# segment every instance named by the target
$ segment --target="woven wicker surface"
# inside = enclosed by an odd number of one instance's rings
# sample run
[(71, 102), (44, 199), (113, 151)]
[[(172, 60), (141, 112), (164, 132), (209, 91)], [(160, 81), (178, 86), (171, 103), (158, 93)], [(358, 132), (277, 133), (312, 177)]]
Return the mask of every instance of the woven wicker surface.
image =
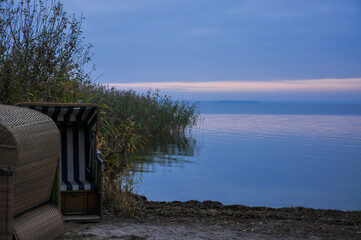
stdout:
[(14, 214), (45, 201), (49, 200), (58, 160), (60, 141), (59, 133), (55, 123), (49, 117), (34, 110), (12, 106), (0, 105), (0, 168), (6, 168), (10, 165), (14, 170)]
[(0, 169), (0, 210), (1, 208), (0, 215), (0, 239), (3, 240), (11, 240), (12, 238), (13, 222), (13, 186), (12, 182), (13, 180), (12, 171), (11, 171), (7, 169)]
[(14, 235), (16, 240), (41, 240), (54, 239), (62, 235), (65, 231), (64, 223), (62, 217), (61, 212), (54, 205), (48, 204), (34, 210), (24, 214), (14, 219)]

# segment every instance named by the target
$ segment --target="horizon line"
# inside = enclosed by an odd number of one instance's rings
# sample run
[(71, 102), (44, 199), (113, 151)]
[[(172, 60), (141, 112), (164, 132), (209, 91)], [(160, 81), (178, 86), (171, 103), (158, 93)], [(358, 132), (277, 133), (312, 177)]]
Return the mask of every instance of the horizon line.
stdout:
[(361, 91), (361, 78), (325, 78), (321, 79), (286, 80), (262, 81), (247, 81), (243, 80), (229, 81), (208, 81), (200, 82), (202, 81), (192, 82), (179, 81), (173, 82), (146, 82), (124, 83), (106, 83), (100, 84), (106, 86), (113, 87), (117, 89), (126, 90), (130, 89), (135, 90), (140, 90), (145, 91), (151, 89), (158, 89), (162, 91), (181, 92), (198, 92), (202, 93), (233, 92), (320, 92)]

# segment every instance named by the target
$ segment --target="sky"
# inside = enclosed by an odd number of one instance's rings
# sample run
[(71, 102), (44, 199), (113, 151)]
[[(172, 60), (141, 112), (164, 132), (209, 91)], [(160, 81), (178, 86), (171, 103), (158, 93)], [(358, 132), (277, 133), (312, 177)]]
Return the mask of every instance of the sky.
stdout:
[(248, 100), (281, 101), (361, 101), (361, 0), (355, 0), (172, 0), (62, 0), (66, 11), (86, 18), (83, 22), (83, 30), (86, 41), (91, 43), (95, 54), (93, 60), (97, 70), (93, 75), (97, 82), (121, 89), (133, 89), (137, 91), (144, 91), (150, 89), (160, 89), (161, 93), (188, 100)]

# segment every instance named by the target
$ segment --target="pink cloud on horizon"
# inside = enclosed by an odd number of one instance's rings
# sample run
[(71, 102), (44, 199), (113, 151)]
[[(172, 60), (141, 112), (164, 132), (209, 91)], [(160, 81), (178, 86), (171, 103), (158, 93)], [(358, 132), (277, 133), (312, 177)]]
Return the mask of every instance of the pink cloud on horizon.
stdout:
[(361, 78), (347, 78), (343, 79), (319, 79), (297, 80), (264, 81), (220, 81), (198, 82), (147, 82), (125, 83), (113, 83), (103, 84), (112, 87), (126, 90), (130, 89), (139, 90), (158, 89), (163, 91), (180, 92), (208, 92), (212, 93), (221, 92), (316, 92), (328, 92), (361, 91)]

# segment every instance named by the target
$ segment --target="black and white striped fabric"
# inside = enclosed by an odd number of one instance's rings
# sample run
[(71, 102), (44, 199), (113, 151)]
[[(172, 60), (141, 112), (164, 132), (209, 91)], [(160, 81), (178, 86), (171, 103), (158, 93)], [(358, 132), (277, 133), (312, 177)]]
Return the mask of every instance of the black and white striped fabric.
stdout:
[(94, 188), (94, 182), (89, 179), (95, 179), (95, 148), (96, 140), (95, 136), (97, 116), (98, 112), (96, 107), (82, 106), (77, 107), (61, 106), (25, 106), (48, 115), (57, 123), (61, 137), (61, 149), (59, 162), (60, 182), (60, 187), (61, 191), (80, 190), (90, 190)]
[(86, 126), (91, 127), (95, 126), (97, 119), (97, 108), (95, 107), (89, 107), (85, 106), (81, 107), (57, 106), (24, 106), (38, 111), (39, 111), (51, 117), (56, 123), (63, 122), (79, 122), (86, 121)]

